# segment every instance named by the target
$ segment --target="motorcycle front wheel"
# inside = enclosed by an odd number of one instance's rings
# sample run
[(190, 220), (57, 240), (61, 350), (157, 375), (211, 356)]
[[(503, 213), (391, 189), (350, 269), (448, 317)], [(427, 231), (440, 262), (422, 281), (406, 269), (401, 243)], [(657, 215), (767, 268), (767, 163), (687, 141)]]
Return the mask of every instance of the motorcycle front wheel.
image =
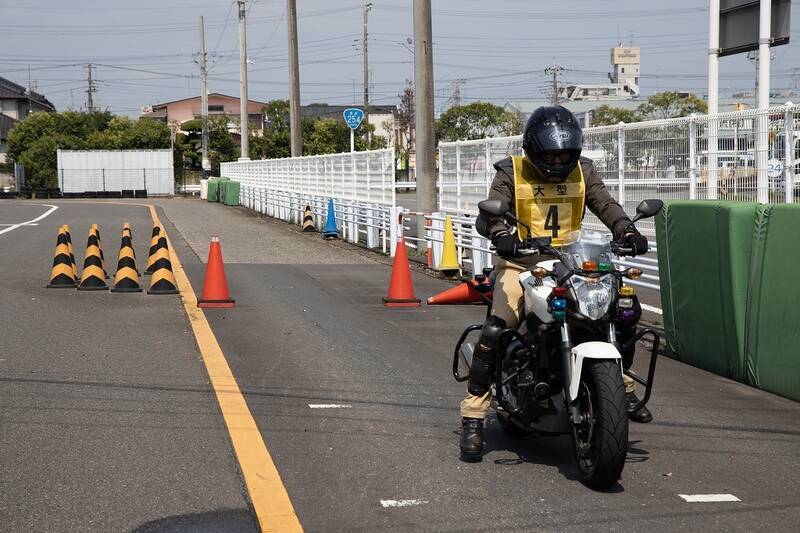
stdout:
[(580, 419), (579, 423), (573, 425), (573, 440), (576, 462), (581, 481), (591, 488), (603, 490), (612, 487), (619, 479), (626, 460), (628, 437), (628, 417), (625, 399), (625, 391), (619, 364), (613, 361), (599, 360), (585, 360), (582, 372), (577, 400)]

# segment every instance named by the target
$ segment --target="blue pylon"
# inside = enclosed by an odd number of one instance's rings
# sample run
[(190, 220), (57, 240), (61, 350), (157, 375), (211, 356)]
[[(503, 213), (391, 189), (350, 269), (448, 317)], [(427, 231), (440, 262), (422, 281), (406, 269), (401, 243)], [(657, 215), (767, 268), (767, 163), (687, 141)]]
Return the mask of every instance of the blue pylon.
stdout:
[(338, 238), (338, 231), (336, 221), (334, 205), (333, 198), (330, 198), (328, 206), (328, 211), (324, 228), (322, 234), (323, 238), (329, 239), (333, 239)]

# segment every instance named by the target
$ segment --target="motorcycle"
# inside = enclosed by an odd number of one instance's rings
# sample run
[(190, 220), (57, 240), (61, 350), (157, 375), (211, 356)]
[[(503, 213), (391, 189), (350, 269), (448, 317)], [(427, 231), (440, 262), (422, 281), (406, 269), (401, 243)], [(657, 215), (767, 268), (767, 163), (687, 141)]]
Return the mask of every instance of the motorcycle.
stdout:
[[(642, 385), (646, 391), (636, 410), (649, 402), (656, 364), (660, 336), (651, 329), (635, 330), (642, 310), (633, 288), (623, 282), (641, 277), (641, 268), (616, 269), (611, 256), (631, 256), (636, 252), (598, 232), (582, 230), (575, 241), (558, 247), (551, 246), (551, 238), (528, 238), (521, 242), (519, 255), (541, 255), (553, 257), (520, 274), (519, 279), (523, 287), (524, 307), (519, 327), (501, 332), (497, 357), (492, 406), (502, 429), (512, 436), (571, 434), (576, 464), (580, 479), (590, 488), (607, 489), (619, 480), (626, 459), (628, 443), (628, 409), (622, 376), (623, 372)], [(456, 346), (453, 361), (453, 375), (457, 381), (466, 381), (475, 347), (474, 334), (482, 329), (482, 323), (466, 327)], [(653, 337), (646, 380), (630, 370), (623, 370), (623, 353), (632, 355), (637, 342), (645, 336)], [(484, 200), (478, 207), (485, 215), (504, 218), (532, 231), (511, 213), (508, 203), (498, 200)], [(489, 269), (475, 276), (473, 286), (484, 295), (488, 317), (491, 309), (491, 275)], [(638, 220), (655, 216), (663, 206), (661, 200), (645, 200), (639, 204), (631, 226)]]

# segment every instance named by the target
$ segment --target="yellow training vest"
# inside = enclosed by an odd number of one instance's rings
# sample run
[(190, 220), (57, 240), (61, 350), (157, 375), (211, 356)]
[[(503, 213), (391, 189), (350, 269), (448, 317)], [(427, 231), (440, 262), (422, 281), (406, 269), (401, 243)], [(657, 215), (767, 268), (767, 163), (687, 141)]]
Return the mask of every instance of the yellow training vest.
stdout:
[[(561, 246), (575, 241), (580, 231), (585, 205), (585, 184), (580, 162), (563, 183), (551, 183), (542, 179), (533, 165), (523, 156), (512, 156), (513, 163), (515, 188), (515, 202), (516, 216), (531, 227), (534, 237), (551, 237), (553, 246)], [(521, 240), (527, 236), (527, 230), (518, 225), (518, 234)]]

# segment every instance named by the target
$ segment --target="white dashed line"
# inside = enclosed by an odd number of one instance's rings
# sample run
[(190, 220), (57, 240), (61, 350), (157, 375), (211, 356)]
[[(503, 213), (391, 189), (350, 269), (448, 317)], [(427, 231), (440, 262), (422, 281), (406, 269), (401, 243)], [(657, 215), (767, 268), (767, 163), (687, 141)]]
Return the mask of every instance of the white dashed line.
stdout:
[(679, 496), (687, 502), (692, 503), (724, 502), (737, 502), (741, 501), (739, 498), (732, 494), (699, 494), (691, 495), (679, 494)]
[(429, 503), (428, 501), (409, 499), (405, 500), (380, 500), (382, 507), (386, 508), (390, 508), (414, 506), (420, 505)]
[(640, 303), (641, 307), (643, 310), (651, 312), (659, 315), (663, 315), (663, 311), (660, 308), (648, 305), (649, 304)]
[(308, 404), (308, 407), (312, 409), (327, 409), (348, 408), (352, 408), (352, 405), (346, 404)]

